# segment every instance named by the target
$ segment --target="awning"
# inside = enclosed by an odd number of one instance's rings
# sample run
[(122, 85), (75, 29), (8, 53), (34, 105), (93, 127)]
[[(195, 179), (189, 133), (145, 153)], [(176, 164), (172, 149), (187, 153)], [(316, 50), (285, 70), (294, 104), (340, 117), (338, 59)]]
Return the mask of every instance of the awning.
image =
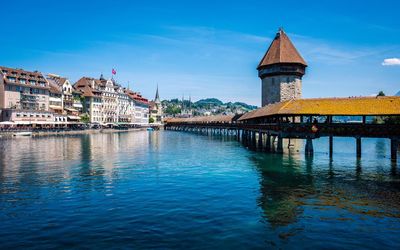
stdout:
[(71, 108), (64, 108), (68, 111), (74, 112), (78, 112), (78, 110)]
[(16, 121), (15, 124), (20, 125), (30, 125), (31, 123), (31, 121)]
[(4, 122), (0, 122), (0, 125), (14, 125), (15, 123), (11, 121), (2, 121)]
[(34, 124), (43, 125), (48, 125), (55, 124), (55, 122), (53, 121), (33, 121), (30, 123)]
[(59, 106), (49, 105), (49, 108), (55, 110), (62, 110), (62, 107)]
[(74, 120), (79, 120), (82, 119), (78, 116), (67, 116), (69, 119)]

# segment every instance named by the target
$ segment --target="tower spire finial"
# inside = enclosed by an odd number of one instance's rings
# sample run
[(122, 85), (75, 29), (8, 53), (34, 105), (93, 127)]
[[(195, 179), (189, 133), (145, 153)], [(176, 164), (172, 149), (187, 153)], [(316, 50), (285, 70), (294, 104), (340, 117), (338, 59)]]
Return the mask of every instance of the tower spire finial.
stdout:
[(158, 86), (158, 82), (157, 85), (155, 98), (155, 101), (160, 101), (159, 98), (159, 93)]

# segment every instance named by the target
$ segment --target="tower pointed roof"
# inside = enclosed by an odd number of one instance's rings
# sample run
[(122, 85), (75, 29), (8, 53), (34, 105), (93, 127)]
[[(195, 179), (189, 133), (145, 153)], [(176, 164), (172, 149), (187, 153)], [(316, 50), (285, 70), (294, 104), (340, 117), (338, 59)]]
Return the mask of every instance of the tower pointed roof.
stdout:
[(157, 102), (160, 102), (159, 94), (158, 87), (158, 83), (157, 86), (155, 98), (154, 100)]
[(288, 37), (281, 27), (275, 37), (261, 61), (256, 69), (260, 69), (262, 67), (274, 64), (285, 63), (292, 63), (301, 64), (307, 67), (307, 64)]

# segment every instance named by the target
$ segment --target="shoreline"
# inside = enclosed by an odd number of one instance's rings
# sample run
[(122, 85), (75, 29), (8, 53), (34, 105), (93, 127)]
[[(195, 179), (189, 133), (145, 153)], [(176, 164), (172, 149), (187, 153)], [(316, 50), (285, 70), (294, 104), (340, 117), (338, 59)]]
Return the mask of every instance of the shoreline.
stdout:
[(126, 130), (121, 130), (113, 129), (109, 128), (111, 129), (91, 129), (81, 130), (71, 131), (51, 132), (32, 132), (32, 136), (14, 136), (15, 133), (18, 133), (16, 132), (11, 132), (1, 133), (0, 131), (0, 139), (12, 138), (31, 137), (51, 136), (72, 135), (88, 134), (107, 133), (113, 133), (126, 132), (145, 131), (148, 129), (146, 128), (130, 128)]

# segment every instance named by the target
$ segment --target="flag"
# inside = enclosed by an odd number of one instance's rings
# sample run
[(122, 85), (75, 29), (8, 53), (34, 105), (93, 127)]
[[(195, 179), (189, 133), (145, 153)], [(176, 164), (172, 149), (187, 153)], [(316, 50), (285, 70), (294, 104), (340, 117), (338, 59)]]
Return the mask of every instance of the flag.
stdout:
[(112, 74), (115, 75), (116, 75), (116, 70), (114, 69), (112, 69)]

